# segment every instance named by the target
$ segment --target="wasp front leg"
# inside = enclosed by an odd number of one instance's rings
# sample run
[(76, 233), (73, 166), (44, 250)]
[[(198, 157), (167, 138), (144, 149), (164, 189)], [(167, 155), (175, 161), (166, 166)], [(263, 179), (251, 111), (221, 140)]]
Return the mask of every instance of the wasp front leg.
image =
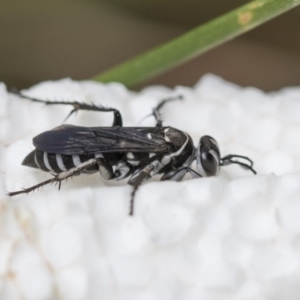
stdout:
[(165, 181), (168, 180), (180, 182), (184, 177), (187, 173), (190, 173), (193, 178), (198, 178), (202, 177), (200, 174), (189, 167), (183, 167), (177, 170), (171, 170), (167, 172), (162, 176), (161, 181)]

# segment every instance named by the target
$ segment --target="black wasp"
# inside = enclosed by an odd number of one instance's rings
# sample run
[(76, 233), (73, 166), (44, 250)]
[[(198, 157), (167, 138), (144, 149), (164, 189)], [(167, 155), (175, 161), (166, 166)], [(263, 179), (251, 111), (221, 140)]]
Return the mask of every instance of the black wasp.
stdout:
[[(18, 92), (13, 92), (21, 97), (35, 102), (39, 102), (49, 105), (72, 105), (73, 109), (68, 116), (79, 110), (86, 110), (104, 112), (113, 112), (114, 116), (112, 127), (83, 127), (64, 124), (49, 131), (44, 132), (33, 138), (34, 150), (26, 156), (22, 164), (31, 167), (40, 169), (52, 173), (54, 177), (31, 187), (18, 191), (9, 193), (10, 196), (31, 192), (49, 183), (58, 183), (60, 187), (62, 181), (74, 175), (82, 173), (94, 173), (99, 171), (101, 176), (106, 180), (120, 180), (130, 176), (128, 183), (134, 187), (130, 208), (130, 215), (133, 215), (133, 206), (134, 196), (138, 186), (144, 181), (157, 174), (162, 174), (161, 180), (168, 180), (181, 181), (188, 172), (195, 178), (218, 175), (221, 166), (237, 164), (251, 171), (256, 174), (253, 168), (253, 162), (247, 157), (233, 154), (221, 157), (218, 145), (215, 139), (208, 135), (202, 136), (196, 149), (191, 138), (187, 133), (172, 127), (162, 125), (160, 109), (168, 102), (182, 97), (176, 97), (163, 100), (153, 110), (152, 114), (156, 120), (156, 127), (122, 127), (122, 115), (117, 109), (100, 106), (90, 105), (78, 102), (48, 101), (28, 97)], [(190, 168), (195, 159), (198, 172)]]

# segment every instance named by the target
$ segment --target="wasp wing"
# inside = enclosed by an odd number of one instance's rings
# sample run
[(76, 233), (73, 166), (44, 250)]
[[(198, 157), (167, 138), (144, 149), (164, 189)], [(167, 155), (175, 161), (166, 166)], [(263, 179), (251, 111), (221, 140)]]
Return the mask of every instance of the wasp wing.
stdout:
[(113, 127), (82, 127), (64, 124), (49, 131), (47, 131), (37, 136), (33, 139), (33, 143), (36, 148), (45, 152), (58, 154), (73, 155), (102, 153), (125, 152), (165, 152), (168, 148), (166, 141), (164, 139), (163, 129), (154, 127), (121, 127), (117, 126)]

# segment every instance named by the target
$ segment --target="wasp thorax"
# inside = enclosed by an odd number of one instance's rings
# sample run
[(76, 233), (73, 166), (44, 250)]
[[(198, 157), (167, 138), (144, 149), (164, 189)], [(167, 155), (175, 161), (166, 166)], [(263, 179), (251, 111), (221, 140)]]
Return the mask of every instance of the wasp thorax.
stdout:
[(179, 149), (186, 141), (187, 137), (185, 133), (177, 129), (170, 127), (166, 127), (164, 130), (164, 138), (167, 144), (172, 144), (172, 146)]
[(220, 168), (220, 153), (218, 145), (215, 139), (209, 136), (203, 136), (200, 140), (199, 145), (197, 149), (197, 168), (199, 172), (202, 176), (213, 176), (218, 175)]

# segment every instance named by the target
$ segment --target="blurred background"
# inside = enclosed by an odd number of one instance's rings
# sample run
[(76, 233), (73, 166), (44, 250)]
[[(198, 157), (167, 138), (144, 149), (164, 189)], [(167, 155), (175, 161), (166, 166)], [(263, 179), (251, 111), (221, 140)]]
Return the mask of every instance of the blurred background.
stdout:
[[(121, 0), (29, 0), (0, 0), (0, 81), (4, 81), (9, 87), (25, 88), (41, 81), (69, 77), (76, 79), (87, 79), (119, 63), (169, 40), (232, 9), (248, 2), (240, 0)], [(254, 30), (207, 53), (167, 73), (133, 88), (138, 89), (149, 84), (163, 84), (171, 87), (177, 85), (192, 85), (205, 73), (210, 72), (242, 85), (259, 87), (267, 91), (300, 84), (300, 6), (278, 17)]]

